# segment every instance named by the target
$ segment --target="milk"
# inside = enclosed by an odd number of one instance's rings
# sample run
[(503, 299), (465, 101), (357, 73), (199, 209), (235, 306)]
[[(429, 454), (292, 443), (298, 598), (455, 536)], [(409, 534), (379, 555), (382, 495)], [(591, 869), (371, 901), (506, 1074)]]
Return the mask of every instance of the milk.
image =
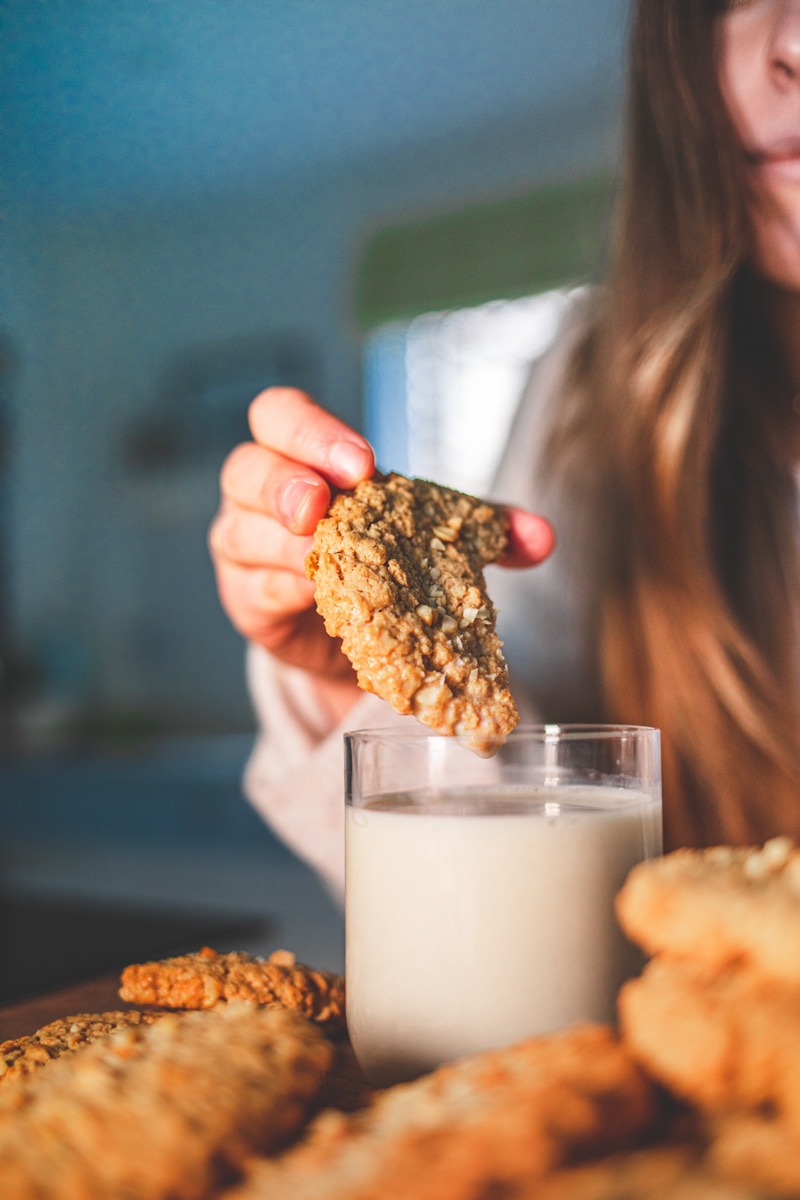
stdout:
[(576, 786), (460, 792), (427, 805), (397, 795), (346, 810), (346, 973), (348, 1028), (358, 1060), (370, 1079), (379, 1084), (413, 1077), (447, 1060), (560, 1028), (580, 1019), (613, 1022), (618, 987), (642, 966), (637, 953), (621, 934), (613, 913), (613, 900), (632, 865), (661, 851), (661, 812), (658, 798), (621, 788)]

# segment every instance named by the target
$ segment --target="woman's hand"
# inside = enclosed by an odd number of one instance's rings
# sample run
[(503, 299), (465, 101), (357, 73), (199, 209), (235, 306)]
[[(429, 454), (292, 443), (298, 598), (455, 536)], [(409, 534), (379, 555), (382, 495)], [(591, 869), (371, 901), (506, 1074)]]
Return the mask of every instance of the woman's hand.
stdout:
[(286, 388), (272, 388), (260, 394), (250, 406), (249, 418), (253, 441), (234, 448), (221, 471), (221, 506), (209, 530), (209, 544), (222, 606), (236, 629), (247, 639), (263, 646), (280, 660), (335, 680), (356, 680), (337, 642), (328, 636), (313, 604), (314, 585), (304, 574), (304, 558), (311, 547), (313, 531), (330, 504), (331, 486), (348, 489), (374, 474), (374, 454), (364, 438), (318, 406), (303, 392)]
[[(355, 687), (355, 677), (338, 644), (327, 635), (313, 602), (314, 586), (304, 575), (304, 559), (312, 544), (312, 533), (330, 504), (331, 487), (350, 488), (374, 474), (374, 452), (360, 435), (314, 403), (307, 395), (294, 389), (272, 388), (260, 394), (252, 403), (249, 415), (253, 441), (236, 447), (226, 460), (221, 473), (221, 505), (208, 534), (221, 602), (234, 627), (249, 640), (258, 643), (283, 662), (309, 670), (332, 683)], [(552, 530), (546, 519), (513, 507), (509, 511), (509, 546), (500, 563), (508, 567), (529, 567), (546, 558), (555, 544)]]
[(508, 544), (502, 556), (498, 561), (498, 565), (510, 568), (525, 568), (537, 565), (549, 556), (555, 545), (555, 537), (553, 529), (549, 522), (543, 517), (518, 508), (508, 507), (506, 511), (509, 520), (508, 537)]

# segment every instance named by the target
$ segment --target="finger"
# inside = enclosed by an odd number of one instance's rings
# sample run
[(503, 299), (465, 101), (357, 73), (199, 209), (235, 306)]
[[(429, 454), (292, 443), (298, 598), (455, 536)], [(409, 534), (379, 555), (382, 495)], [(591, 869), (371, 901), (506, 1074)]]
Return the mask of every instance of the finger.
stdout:
[(224, 501), (212, 523), (209, 532), (209, 546), (213, 557), (235, 565), (252, 567), (286, 569), (303, 576), (305, 556), (313, 545), (312, 537), (297, 537), (276, 520), (261, 513), (256, 513)]
[(355, 679), (352, 666), (342, 651), (340, 639), (329, 636), (325, 631), (322, 619), (316, 609), (308, 609), (295, 620), (272, 628), (266, 648), (276, 657), (288, 664), (300, 667), (305, 671), (318, 674), (332, 680), (347, 681), (351, 687)]
[(300, 614), (313, 607), (314, 583), (293, 571), (277, 571), (271, 568), (246, 567), (220, 560), (215, 565), (218, 592), (223, 606), (235, 627), (246, 638), (269, 646), (275, 629), (296, 621)]
[(518, 508), (510, 507), (506, 510), (509, 522), (507, 547), (498, 561), (499, 565), (512, 568), (523, 568), (537, 565), (551, 554), (555, 545), (555, 534), (553, 528), (545, 518)]
[(338, 487), (349, 488), (372, 475), (375, 469), (374, 453), (366, 440), (340, 420), (317, 405), (304, 393), (291, 388), (271, 388), (261, 393), (252, 403), (249, 410), (250, 427), (254, 438), (258, 443), (319, 472), (324, 478)]
[(327, 511), (330, 501), (330, 487), (324, 479), (312, 470), (288, 459), (272, 450), (252, 442), (242, 444), (234, 449), (223, 464), (220, 480), (221, 491), (225, 500), (241, 508), (276, 519), (295, 535), (304, 536), (311, 534)]
[[(291, 574), (291, 582), (276, 580), (276, 573), (225, 565), (217, 574), (217, 583), (222, 604), (239, 633), (249, 641), (260, 644), (282, 661), (331, 678), (350, 678), (353, 668), (342, 652), (340, 642), (326, 633), (322, 619), (312, 604), (314, 585)], [(287, 593), (281, 598), (276, 595), (276, 589), (287, 584)], [(281, 612), (273, 611), (271, 605), (277, 602)], [(296, 607), (292, 612), (287, 606), (290, 599)]]

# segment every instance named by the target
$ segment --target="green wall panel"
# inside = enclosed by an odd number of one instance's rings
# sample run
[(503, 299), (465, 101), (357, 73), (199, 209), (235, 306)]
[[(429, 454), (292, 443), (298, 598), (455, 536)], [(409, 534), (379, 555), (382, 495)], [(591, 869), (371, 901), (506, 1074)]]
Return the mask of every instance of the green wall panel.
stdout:
[(361, 327), (371, 328), (390, 320), (539, 292), (557, 286), (596, 278), (603, 257), (613, 180), (605, 175), (543, 188), (526, 195), (382, 229), (365, 246), (357, 281), (356, 308)]

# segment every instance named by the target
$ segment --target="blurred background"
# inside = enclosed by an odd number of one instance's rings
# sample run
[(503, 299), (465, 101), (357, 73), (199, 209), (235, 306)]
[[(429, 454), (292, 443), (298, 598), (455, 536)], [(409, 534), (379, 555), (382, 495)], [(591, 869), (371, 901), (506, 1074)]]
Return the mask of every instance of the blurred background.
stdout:
[[(225, 453), (247, 435), (247, 404), (273, 382), (297, 384), (373, 438), (381, 464), (479, 490), (486, 487), (529, 362), (551, 335), (565, 291), (594, 277), (600, 257), (618, 144), (626, 4), (618, 0), (201, 0), (0, 0), (0, 939), (0, 1001), (138, 955), (212, 939), (260, 949), (283, 943), (323, 967), (341, 962), (341, 915), (309, 872), (275, 841), (242, 799), (239, 780), (253, 734), (240, 642), (218, 606), (205, 542)], [(62, 965), (35, 979), (25, 947), (43, 936)]]

